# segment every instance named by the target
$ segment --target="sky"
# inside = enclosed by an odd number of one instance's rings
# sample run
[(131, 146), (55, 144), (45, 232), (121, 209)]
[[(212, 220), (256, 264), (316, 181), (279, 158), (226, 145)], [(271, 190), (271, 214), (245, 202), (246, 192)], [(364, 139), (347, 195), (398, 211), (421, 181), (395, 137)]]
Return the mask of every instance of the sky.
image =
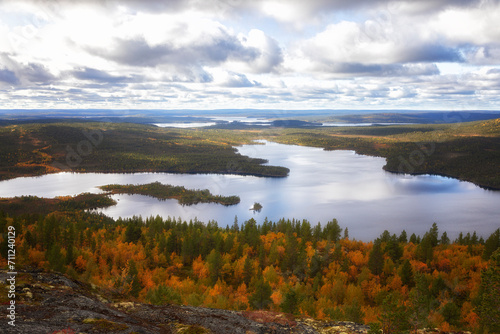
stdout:
[(83, 109), (87, 108), (118, 109), (353, 109), (484, 110), (500, 110), (500, 1), (448, 0), (251, 0), (121, 0), (0, 0), (0, 109)]

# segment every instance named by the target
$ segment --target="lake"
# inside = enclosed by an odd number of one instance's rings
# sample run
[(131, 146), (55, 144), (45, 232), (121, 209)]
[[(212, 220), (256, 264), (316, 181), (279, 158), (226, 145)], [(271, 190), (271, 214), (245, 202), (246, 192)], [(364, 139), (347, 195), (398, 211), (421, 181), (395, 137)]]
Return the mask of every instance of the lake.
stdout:
[[(306, 219), (313, 224), (324, 223), (336, 217), (341, 227), (348, 227), (350, 237), (367, 241), (377, 237), (385, 230), (398, 234), (405, 229), (409, 235), (416, 233), (422, 235), (436, 222), (441, 232), (447, 231), (451, 239), (457, 238), (459, 232), (477, 232), (485, 238), (500, 226), (500, 192), (482, 189), (471, 183), (445, 177), (429, 175), (412, 176), (385, 172), (382, 168), (385, 163), (385, 158), (358, 155), (351, 151), (327, 151), (317, 148), (262, 142), (262, 145), (246, 145), (237, 148), (241, 154), (270, 160), (268, 164), (288, 167), (291, 173), (285, 178), (269, 178), (233, 175), (149, 173), (120, 174), (79, 173), (62, 173), (16, 179), (0, 182), (0, 197), (31, 195), (46, 197), (78, 194), (84, 192), (100, 192), (97, 186), (114, 183), (123, 184), (142, 184), (156, 181), (198, 189), (209, 189), (213, 194), (238, 195), (241, 199), (240, 204), (227, 207), (216, 204), (179, 205), (176, 200), (161, 201), (142, 195), (113, 195), (119, 204), (99, 211), (115, 218), (122, 217), (160, 215), (166, 217), (180, 217), (184, 220), (197, 218), (202, 221), (216, 220), (220, 226), (232, 225), (236, 215), (240, 223), (253, 217), (260, 223), (266, 218), (275, 222), (283, 217), (287, 218)], [(259, 213), (249, 209), (258, 201), (263, 207)]]

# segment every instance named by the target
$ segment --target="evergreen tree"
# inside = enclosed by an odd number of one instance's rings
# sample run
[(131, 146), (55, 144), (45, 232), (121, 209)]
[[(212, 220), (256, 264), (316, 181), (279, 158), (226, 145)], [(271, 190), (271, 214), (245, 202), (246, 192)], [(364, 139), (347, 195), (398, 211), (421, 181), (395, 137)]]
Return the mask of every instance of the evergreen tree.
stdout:
[(142, 288), (142, 285), (138, 277), (138, 270), (136, 266), (134, 259), (130, 259), (128, 265), (128, 282), (131, 284), (131, 288), (130, 293), (132, 296), (137, 298), (139, 293)]
[(445, 245), (449, 245), (450, 241), (449, 236), (448, 238), (447, 233), (445, 230), (442, 235), (440, 240), (440, 244)]
[(409, 329), (410, 329), (409, 312), (404, 304), (400, 302), (398, 296), (394, 293), (390, 293), (383, 301), (381, 308), (381, 314), (378, 319), (381, 324), (382, 329), (384, 334), (393, 334), (400, 333)]
[(343, 238), (347, 240), (348, 238), (349, 240), (349, 232), (347, 226), (344, 230), (344, 236)]
[(340, 238), (340, 237), (342, 230), (339, 225), (337, 220), (333, 219), (327, 223), (323, 231), (324, 238), (330, 241), (337, 242)]
[(344, 307), (344, 312), (346, 320), (349, 321), (358, 323), (363, 322), (364, 313), (362, 309), (357, 300), (353, 300), (355, 301), (351, 304)]
[(482, 256), (485, 260), (489, 259), (492, 254), (500, 247), (500, 229), (498, 229), (493, 233), (491, 234), (485, 242), (484, 250)]
[(480, 290), (478, 298), (477, 312), (480, 318), (481, 331), (484, 333), (500, 333), (500, 255), (500, 251), (496, 251), (490, 258), (490, 264), (487, 270), (484, 271), (481, 276), (481, 281)]
[(400, 235), (398, 239), (399, 242), (405, 244), (408, 242), (407, 233), (405, 230), (403, 230)]
[(415, 286), (410, 292), (410, 311), (409, 309), (410, 322), (415, 330), (427, 326), (427, 317), (429, 313), (431, 306), (431, 298), (430, 293), (428, 287), (428, 282), (423, 274), (417, 274), (415, 280)]
[(377, 239), (374, 244), (373, 247), (372, 251), (370, 253), (368, 262), (368, 266), (373, 275), (379, 275), (381, 274), (383, 270), (384, 262), (383, 254), (381, 248), (381, 243), (379, 239)]
[(399, 244), (397, 236), (395, 234), (391, 236), (387, 242), (385, 249), (385, 250), (393, 261), (393, 262), (398, 263), (403, 254), (403, 249), (401, 245)]
[(255, 285), (255, 289), (254, 293), (250, 296), (249, 300), (250, 306), (254, 309), (265, 309), (272, 302), (271, 297), (272, 293), (272, 289), (268, 282), (266, 282), (261, 276), (257, 281)]
[(51, 269), (55, 270), (56, 271), (65, 273), (64, 272), (64, 265), (65, 259), (62, 255), (61, 251), (61, 247), (57, 244), (53, 244), (49, 250), (47, 252), (47, 259), (49, 262)]
[(408, 286), (408, 288), (412, 288), (415, 284), (413, 275), (413, 271), (409, 260), (405, 260), (401, 266), (399, 274), (404, 285)]
[(295, 315), (298, 314), (298, 308), (299, 300), (298, 295), (295, 289), (293, 288), (286, 293), (282, 302), (280, 305), (281, 312), (293, 314)]
[(247, 256), (244, 263), (243, 272), (243, 281), (248, 287), (254, 275), (254, 271), (253, 269), (252, 262), (249, 256), (247, 254)]
[(207, 258), (208, 266), (209, 266), (210, 278), (212, 285), (214, 285), (221, 276), (221, 271), (223, 263), (221, 254), (217, 250), (213, 249)]

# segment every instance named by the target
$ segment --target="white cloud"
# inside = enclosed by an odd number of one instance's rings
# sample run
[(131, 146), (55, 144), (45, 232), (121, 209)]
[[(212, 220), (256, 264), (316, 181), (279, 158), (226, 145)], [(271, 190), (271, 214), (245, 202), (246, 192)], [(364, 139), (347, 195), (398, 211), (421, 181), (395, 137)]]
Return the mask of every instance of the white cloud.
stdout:
[(159, 108), (273, 107), (278, 108), (355, 108), (374, 107), (447, 108), (452, 104), (477, 103), (477, 108), (498, 108), (499, 75), (497, 71), (500, 61), (500, 2), (481, 0), (462, 1), (442, 0), (407, 1), (393, 0), (311, 1), (287, 0), (194, 0), (156, 1), (152, 0), (102, 1), (96, 0), (66, 1), (5, 0), (0, 3), (0, 96), (3, 107), (16, 106), (48, 107), (53, 106), (129, 106)]

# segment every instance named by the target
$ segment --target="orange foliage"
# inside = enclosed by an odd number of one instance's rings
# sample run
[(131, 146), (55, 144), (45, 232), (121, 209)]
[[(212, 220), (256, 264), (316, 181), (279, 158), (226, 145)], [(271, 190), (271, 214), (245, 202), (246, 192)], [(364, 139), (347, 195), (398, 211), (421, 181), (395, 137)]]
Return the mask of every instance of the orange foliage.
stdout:
[(33, 248), (28, 250), (28, 258), (31, 266), (38, 266), (43, 267), (46, 262), (45, 259), (45, 252)]
[(282, 303), (283, 296), (280, 290), (277, 290), (272, 293), (271, 298), (274, 304), (278, 306)]
[(199, 257), (194, 260), (192, 266), (194, 275), (199, 279), (203, 279), (208, 277), (209, 273), (209, 269), (207, 264), (203, 262), (201, 255)]

